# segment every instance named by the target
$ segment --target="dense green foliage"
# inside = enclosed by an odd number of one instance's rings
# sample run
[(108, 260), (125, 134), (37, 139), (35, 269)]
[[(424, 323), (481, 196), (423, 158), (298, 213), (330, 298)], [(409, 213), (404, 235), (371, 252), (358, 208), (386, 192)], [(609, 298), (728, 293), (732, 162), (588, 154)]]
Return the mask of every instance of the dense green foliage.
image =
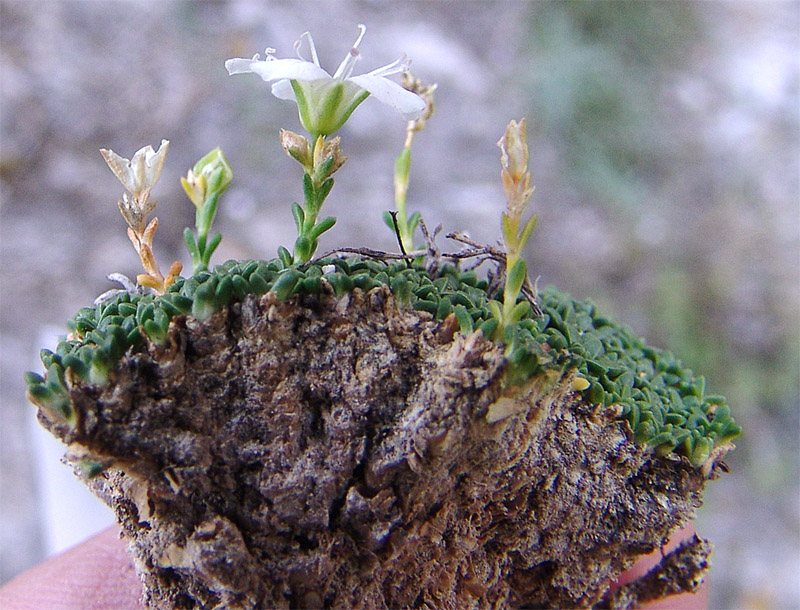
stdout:
[[(338, 296), (357, 288), (366, 291), (385, 284), (390, 287), (399, 305), (426, 312), (441, 320), (453, 314), (464, 334), (479, 329), (489, 338), (494, 332), (498, 321), (491, 314), (489, 285), (472, 271), (462, 271), (451, 265), (442, 266), (434, 276), (418, 265), (410, 267), (403, 261), (388, 263), (358, 258), (327, 259), (305, 266), (286, 266), (279, 260), (230, 262), (175, 282), (163, 296), (121, 293), (94, 307), (81, 309), (69, 324), (73, 335), (61, 341), (55, 353), (43, 349), (42, 358), (48, 377), (27, 373), (30, 396), (61, 416), (67, 422), (75, 421), (65, 383), (65, 371), (90, 384), (105, 385), (116, 362), (128, 350), (141, 348), (145, 335), (155, 344), (164, 343), (171, 317), (182, 314), (205, 320), (230, 302), (273, 291), (282, 301), (298, 294), (318, 294), (327, 283)], [(531, 309), (506, 335), (509, 383), (520, 383), (549, 370), (561, 372), (571, 369), (590, 382), (584, 396), (593, 404), (621, 405), (620, 417), (629, 423), (635, 442), (653, 447), (660, 456), (674, 451), (685, 456), (697, 467), (703, 464), (714, 448), (741, 434), (723, 397), (705, 395), (705, 379), (683, 366), (671, 353), (648, 346), (644, 340), (600, 314), (590, 301), (579, 302), (550, 286), (539, 295), (543, 317), (533, 317)]]

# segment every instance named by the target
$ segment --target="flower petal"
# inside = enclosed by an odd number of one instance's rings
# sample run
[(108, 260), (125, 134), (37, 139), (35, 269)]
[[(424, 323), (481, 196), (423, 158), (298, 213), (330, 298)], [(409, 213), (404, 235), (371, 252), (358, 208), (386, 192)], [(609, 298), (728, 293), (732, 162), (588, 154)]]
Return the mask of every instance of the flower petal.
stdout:
[(252, 58), (233, 58), (225, 61), (225, 66), (229, 74), (230, 75), (244, 73), (251, 73), (252, 71), (250, 66), (256, 60)]
[(130, 168), (130, 160), (119, 155), (112, 150), (106, 149), (99, 149), (109, 167), (114, 174), (127, 190), (131, 192), (135, 190), (136, 186), (134, 181), (134, 177)]
[(148, 187), (152, 187), (159, 179), (165, 161), (165, 157), (169, 148), (169, 140), (162, 139), (161, 143), (157, 152), (154, 152), (150, 145), (145, 152), (145, 161), (146, 165), (145, 174), (145, 182)]
[(408, 121), (418, 119), (425, 108), (425, 102), (421, 97), (414, 93), (405, 89), (398, 84), (384, 77), (370, 74), (350, 77), (347, 81), (353, 83), (366, 90), (381, 102), (392, 107), (402, 114), (403, 118)]
[(306, 81), (326, 78), (331, 79), (330, 75), (323, 69), (312, 62), (291, 58), (287, 59), (247, 60), (240, 58), (226, 60), (225, 65), (230, 75), (251, 72), (257, 74), (265, 81), (269, 82), (282, 79), (289, 79)]
[(296, 101), (296, 97), (290, 81), (287, 78), (273, 83), (271, 90), (272, 94), (277, 98), (285, 100)]

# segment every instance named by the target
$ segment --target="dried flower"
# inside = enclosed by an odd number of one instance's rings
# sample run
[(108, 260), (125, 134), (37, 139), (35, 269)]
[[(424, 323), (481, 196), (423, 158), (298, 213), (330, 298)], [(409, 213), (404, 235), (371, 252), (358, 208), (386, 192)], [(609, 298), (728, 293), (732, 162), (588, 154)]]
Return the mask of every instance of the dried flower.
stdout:
[(524, 118), (518, 122), (510, 121), (503, 136), (497, 143), (501, 150), (501, 174), (504, 190), (508, 201), (509, 209), (513, 215), (519, 216), (527, 204), (534, 189), (529, 186), (530, 180), (530, 175), (527, 171), (528, 159), (528, 151), (526, 135), (526, 122)]
[(312, 162), (311, 149), (311, 145), (307, 138), (299, 134), (282, 128), (279, 135), (280, 142), (282, 147), (288, 155), (296, 160), (305, 168), (311, 167)]
[(119, 203), (120, 209), (124, 218), (131, 228), (138, 233), (144, 233), (146, 220), (156, 203), (150, 200), (150, 192), (160, 176), (169, 146), (169, 141), (163, 139), (157, 153), (150, 144), (138, 150), (130, 160), (124, 158), (110, 150), (104, 148), (100, 151), (109, 167), (123, 185), (128, 192)]
[(136, 277), (139, 284), (152, 288), (162, 294), (174, 281), (183, 266), (177, 261), (172, 264), (166, 277), (161, 274), (152, 250), (153, 237), (158, 225), (158, 218), (153, 218), (148, 224), (147, 219), (157, 203), (150, 199), (150, 192), (160, 176), (170, 143), (163, 139), (157, 152), (149, 145), (138, 150), (130, 160), (106, 148), (100, 151), (109, 167), (128, 191), (118, 203), (121, 212), (128, 225), (128, 235), (139, 256), (146, 273)]
[(330, 140), (326, 140), (320, 135), (313, 151), (313, 167), (318, 174), (317, 178), (321, 181), (330, 177), (344, 164), (347, 158), (340, 149), (341, 138), (337, 136)]
[(425, 107), (418, 118), (410, 122), (407, 131), (410, 132), (420, 131), (424, 128), (426, 123), (432, 116), (435, 108), (434, 97), (435, 92), (438, 87), (436, 83), (430, 84), (426, 84), (409, 71), (406, 71), (403, 75), (402, 87), (420, 96), (425, 103)]

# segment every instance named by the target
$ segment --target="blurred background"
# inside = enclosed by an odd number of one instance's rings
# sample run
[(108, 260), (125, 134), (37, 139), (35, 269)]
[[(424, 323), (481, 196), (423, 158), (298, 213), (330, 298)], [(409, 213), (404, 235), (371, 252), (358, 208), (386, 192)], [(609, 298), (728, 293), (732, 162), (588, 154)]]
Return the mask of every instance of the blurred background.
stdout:
[[(697, 529), (716, 544), (711, 577), (712, 607), (769, 609), (800, 606), (800, 501), (798, 436), (800, 425), (800, 4), (796, 2), (529, 2), (334, 1), (330, 2), (0, 0), (0, 223), (0, 384), (0, 583), (111, 521), (110, 511), (85, 494), (59, 459), (63, 449), (40, 433), (24, 396), (23, 371), (39, 370), (38, 349), (53, 345), (67, 318), (111, 286), (106, 274), (141, 272), (116, 204), (123, 191), (97, 151), (102, 146), (129, 157), (143, 145), (171, 141), (166, 167), (154, 194), (160, 202), (156, 254), (163, 268), (177, 258), (190, 268), (181, 237), (182, 228), (193, 225), (194, 208), (180, 189), (179, 178), (202, 155), (219, 144), (234, 167), (235, 180), (222, 202), (215, 227), (225, 236), (215, 258), (274, 257), (278, 245), (292, 246), (295, 231), (288, 204), (301, 197), (299, 168), (279, 149), (278, 128), (300, 129), (294, 106), (270, 96), (268, 87), (255, 75), (227, 76), (222, 62), (275, 47), (278, 57), (293, 56), (292, 44), (306, 29), (312, 31), (323, 66), (333, 71), (357, 37), (356, 23), (368, 24), (359, 72), (379, 67), (407, 52), (420, 79), (438, 82), (436, 114), (414, 143), (409, 208), (449, 231), (464, 230), (483, 243), (497, 240), (502, 206), (497, 142), (508, 120), (527, 116), (537, 228), (526, 253), (530, 272), (580, 298), (591, 298), (608, 313), (707, 376), (711, 393), (726, 394), (745, 433), (727, 460), (731, 472), (708, 486)], [(395, 239), (379, 219), (392, 206), (392, 166), (404, 137), (404, 122), (390, 109), (367, 99), (340, 133), (348, 159), (325, 210), (340, 219), (320, 244), (321, 251), (341, 244), (395, 250)]]

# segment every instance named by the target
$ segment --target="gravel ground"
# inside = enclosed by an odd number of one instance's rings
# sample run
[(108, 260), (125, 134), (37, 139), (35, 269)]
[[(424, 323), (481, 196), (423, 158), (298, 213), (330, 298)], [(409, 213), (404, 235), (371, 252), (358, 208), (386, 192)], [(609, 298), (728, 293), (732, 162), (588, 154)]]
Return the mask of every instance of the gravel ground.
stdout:
[[(179, 235), (194, 213), (177, 180), (203, 153), (220, 144), (234, 167), (235, 181), (221, 206), (217, 226), (225, 237), (215, 258), (273, 257), (278, 244), (290, 245), (294, 231), (288, 204), (300, 195), (299, 176), (276, 142), (279, 127), (300, 130), (293, 106), (272, 98), (255, 76), (227, 77), (222, 61), (275, 47), (279, 57), (292, 55), (293, 40), (310, 29), (325, 67), (333, 69), (355, 39), (357, 22), (370, 26), (361, 49), (365, 71), (409, 53), (416, 75), (439, 84), (436, 115), (415, 143), (410, 202), (428, 221), (487, 242), (499, 237), (500, 186), (497, 141), (509, 119), (527, 115), (538, 226), (527, 256), (531, 272), (581, 298), (590, 297), (657, 345), (672, 349), (708, 378), (713, 392), (727, 394), (746, 433), (728, 462), (732, 472), (711, 486), (698, 520), (700, 532), (715, 542), (712, 607), (790, 608), (800, 606), (800, 511), (798, 477), (800, 310), (800, 177), (799, 172), (800, 4), (779, 2), (637, 3), (263, 2), (133, 2), (0, 0), (0, 282), (0, 373), (3, 425), (0, 429), (0, 583), (69, 542), (58, 532), (79, 532), (78, 518), (99, 526), (109, 515), (50, 483), (52, 457), (31, 422), (33, 409), (23, 398), (22, 372), (36, 367), (36, 353), (76, 310), (110, 287), (104, 275), (116, 271), (135, 276), (138, 264), (115, 204), (122, 191), (96, 151), (108, 147), (127, 157), (141, 146), (171, 139), (165, 172), (155, 192), (161, 224), (156, 239), (158, 260), (188, 260)], [(319, 247), (353, 244), (392, 250), (393, 238), (380, 221), (381, 210), (392, 208), (391, 167), (403, 139), (403, 122), (374, 100), (367, 100), (341, 133), (348, 160), (325, 209), (340, 220)]]

